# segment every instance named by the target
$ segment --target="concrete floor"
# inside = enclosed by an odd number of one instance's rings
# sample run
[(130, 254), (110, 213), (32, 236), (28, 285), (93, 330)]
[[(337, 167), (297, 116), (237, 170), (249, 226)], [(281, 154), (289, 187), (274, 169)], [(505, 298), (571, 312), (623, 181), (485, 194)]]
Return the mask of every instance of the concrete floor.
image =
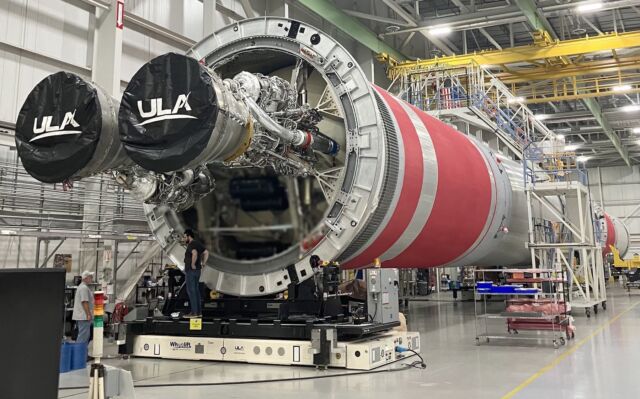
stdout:
[[(330, 398), (371, 399), (396, 397), (409, 398), (541, 398), (547, 395), (554, 398), (640, 398), (640, 386), (632, 376), (640, 355), (640, 295), (629, 295), (620, 288), (609, 289), (608, 309), (587, 319), (583, 311), (575, 310), (576, 339), (556, 351), (549, 342), (523, 341), (503, 341), (476, 346), (473, 302), (450, 302), (446, 293), (437, 301), (417, 301), (411, 303), (408, 317), (409, 329), (421, 331), (423, 355), (428, 365), (426, 370), (409, 369), (404, 371), (293, 382), (199, 387), (136, 388), (136, 397), (140, 399), (174, 397), (189, 399), (217, 397), (230, 398)], [(345, 372), (340, 370), (318, 371), (312, 368), (144, 359), (108, 360), (111, 365), (130, 370), (137, 385), (242, 381), (300, 377)], [(61, 375), (61, 387), (85, 385), (87, 380), (85, 370)], [(59, 398), (75, 398), (86, 397), (85, 391), (62, 390)]]

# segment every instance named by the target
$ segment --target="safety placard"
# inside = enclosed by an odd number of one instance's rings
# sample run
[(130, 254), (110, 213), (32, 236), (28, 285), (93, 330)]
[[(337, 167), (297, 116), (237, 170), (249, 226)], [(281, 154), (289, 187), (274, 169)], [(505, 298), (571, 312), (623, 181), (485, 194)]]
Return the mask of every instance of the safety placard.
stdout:
[(192, 318), (194, 319), (190, 319), (190, 330), (202, 330), (202, 319), (200, 318)]
[(116, 28), (122, 30), (124, 26), (124, 0), (118, 0), (116, 4)]

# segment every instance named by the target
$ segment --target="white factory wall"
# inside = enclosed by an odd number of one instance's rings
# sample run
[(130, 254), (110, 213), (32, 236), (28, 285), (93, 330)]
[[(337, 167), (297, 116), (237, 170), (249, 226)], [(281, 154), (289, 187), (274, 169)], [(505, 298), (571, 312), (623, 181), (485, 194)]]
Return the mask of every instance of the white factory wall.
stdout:
[(80, 8), (63, 1), (41, 0), (1, 0), (0, 8), (0, 121), (14, 122), (22, 102), (33, 86), (47, 75), (60, 70), (60, 64), (53, 64), (35, 56), (28, 56), (22, 49), (51, 57), (84, 68), (88, 65), (91, 58), (89, 40), (92, 36), (91, 26), (93, 17), (87, 9)]
[(631, 235), (632, 241), (631, 245), (633, 248), (640, 249), (640, 167), (636, 165), (631, 168), (624, 166), (608, 167), (594, 168), (589, 169), (589, 182), (593, 199), (602, 203), (606, 212), (622, 220), (627, 226)]

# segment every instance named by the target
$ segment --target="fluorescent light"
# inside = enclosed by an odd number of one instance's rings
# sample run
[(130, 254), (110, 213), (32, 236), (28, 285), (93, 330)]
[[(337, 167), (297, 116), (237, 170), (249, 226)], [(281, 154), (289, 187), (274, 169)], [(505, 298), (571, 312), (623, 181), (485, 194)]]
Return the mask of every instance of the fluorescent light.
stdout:
[(616, 92), (627, 91), (632, 89), (632, 86), (628, 84), (623, 84), (625, 85), (619, 85), (612, 87), (612, 91)]
[(584, 163), (588, 161), (588, 160), (592, 158), (588, 156), (579, 156), (576, 158), (577, 162)]
[(516, 103), (522, 103), (526, 100), (525, 99), (524, 97), (512, 97), (507, 99), (507, 103), (511, 104)]
[(441, 36), (446, 35), (452, 32), (452, 28), (449, 26), (434, 26), (428, 30), (429, 33), (435, 36)]
[(620, 108), (622, 111), (627, 112), (633, 112), (640, 111), (640, 105), (632, 104), (634, 105), (628, 105)]
[(565, 145), (565, 151), (570, 152), (572, 152), (576, 150), (581, 146), (573, 144), (571, 145)]
[(633, 128), (632, 131), (633, 133), (640, 134), (640, 127), (635, 127), (637, 128)]
[(557, 134), (556, 137), (556, 139), (561, 140), (565, 139), (565, 136), (561, 134)]
[(534, 114), (535, 119), (540, 121), (548, 119), (551, 116), (547, 114), (536, 114), (535, 116)]
[(584, 2), (577, 5), (576, 10), (578, 12), (584, 13), (591, 12), (601, 9), (604, 5), (600, 2)]

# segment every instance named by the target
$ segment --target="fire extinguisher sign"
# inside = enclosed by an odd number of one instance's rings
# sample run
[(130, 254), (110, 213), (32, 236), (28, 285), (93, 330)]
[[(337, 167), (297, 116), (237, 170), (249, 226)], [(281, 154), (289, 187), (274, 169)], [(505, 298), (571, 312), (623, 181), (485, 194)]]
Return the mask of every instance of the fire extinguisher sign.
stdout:
[(124, 26), (124, 0), (118, 0), (116, 4), (116, 28), (122, 30)]

